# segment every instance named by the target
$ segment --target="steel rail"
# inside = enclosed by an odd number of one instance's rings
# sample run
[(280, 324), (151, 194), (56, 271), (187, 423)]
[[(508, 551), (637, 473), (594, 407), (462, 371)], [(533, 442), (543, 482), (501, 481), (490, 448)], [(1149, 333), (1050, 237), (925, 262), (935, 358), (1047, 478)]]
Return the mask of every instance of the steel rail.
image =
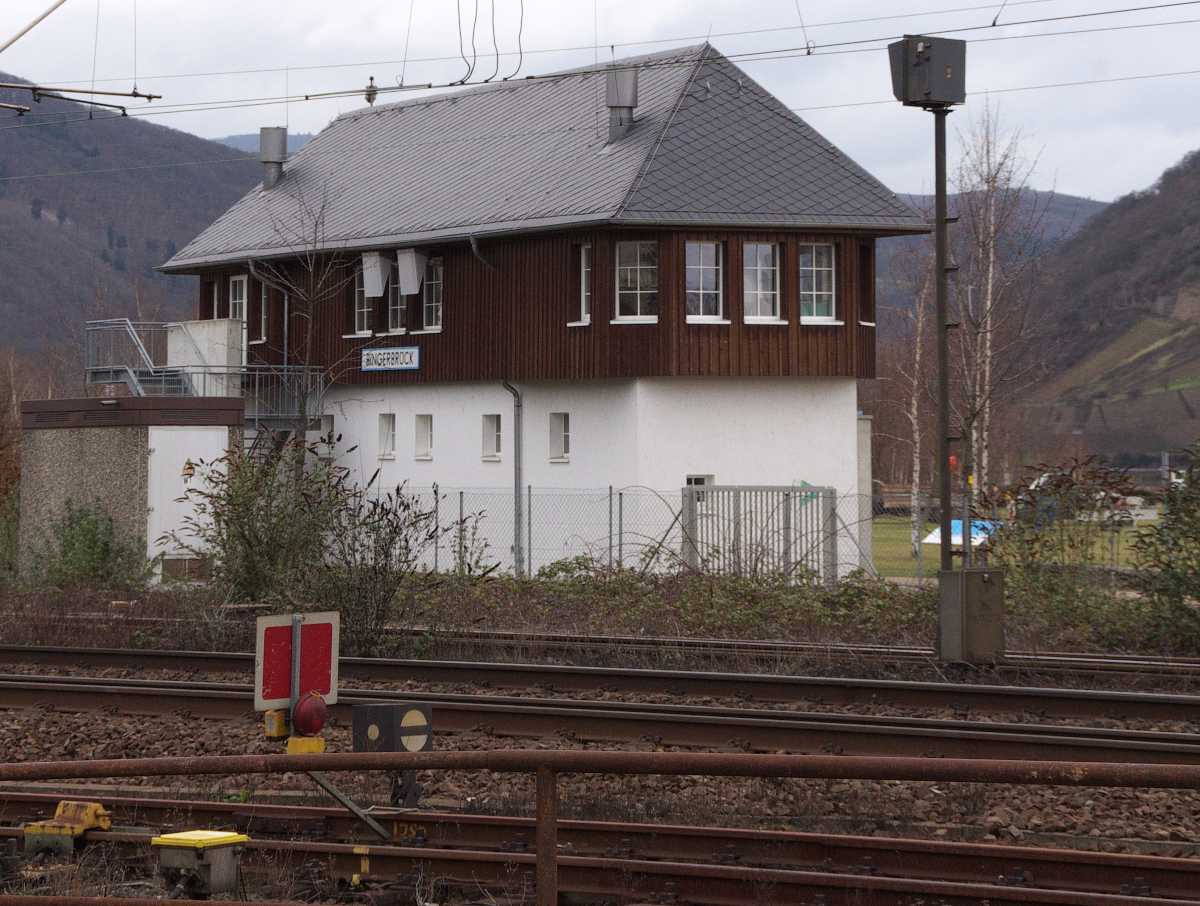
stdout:
[[(503, 862), (505, 878), (514, 860), (536, 868), (536, 906), (556, 905), (560, 885), (611, 885), (607, 887), (582, 886), (581, 890), (609, 891), (616, 875), (624, 895), (642, 890), (643, 876), (671, 875), (673, 891), (703, 903), (746, 903), (740, 893), (749, 881), (754, 884), (754, 902), (793, 901), (810, 896), (816, 889), (837, 903), (861, 902), (861, 892), (869, 891), (873, 903), (905, 902), (898, 895), (933, 895), (946, 902), (1077, 904), (1085, 903), (1144, 904), (1148, 898), (1026, 889), (1019, 892), (999, 886), (740, 868), (560, 856), (558, 850), (558, 775), (562, 773), (637, 774), (965, 782), (1188, 789), (1200, 789), (1200, 764), (1120, 764), (972, 759), (883, 758), (662, 752), (625, 752), (513, 750), (499, 751), (212, 756), (0, 764), (0, 782), (142, 776), (268, 774), (321, 771), (475, 770), (537, 774), (535, 856), (441, 852), (435, 865), (446, 877), (455, 862), (465, 863), (474, 884), (478, 881), (480, 860), (493, 865)], [(359, 871), (368, 873), (375, 848), (346, 845), (353, 855), (369, 858)], [(320, 844), (296, 844), (297, 851), (318, 852)], [(430, 859), (429, 850), (413, 850), (419, 859)]]
[[(1200, 696), (1193, 695), (830, 677), (504, 663), (344, 657), (339, 659), (340, 678), (378, 682), (401, 681), (468, 684), (510, 688), (547, 687), (559, 690), (606, 690), (747, 699), (761, 701), (946, 708), (967, 712), (1018, 711), (1057, 717), (1113, 717), (1181, 721), (1200, 720)], [(252, 653), (116, 649), (56, 648), (41, 646), (0, 646), (0, 662), (65, 667), (184, 670), (223, 673), (248, 673), (253, 667)]]
[[(567, 733), (580, 740), (620, 743), (650, 738), (660, 745), (737, 748), (754, 751), (826, 752), (885, 755), (1014, 758), (1167, 763), (1200, 761), (1200, 735), (1031, 724), (1016, 724), (798, 712), (497, 696), (437, 695), (366, 689), (341, 691), (330, 711), (337, 720), (349, 724), (354, 704), (385, 701), (397, 702), (426, 701), (435, 705), (435, 727), (444, 733), (483, 730), (502, 736), (529, 737), (557, 736)], [(238, 718), (251, 714), (252, 687), (244, 684), (15, 675), (0, 677), (0, 708), (49, 706), (68, 711), (117, 710), (125, 714), (162, 714), (183, 711), (209, 718)]]
[[(610, 896), (661, 896), (669, 893), (690, 903), (736, 906), (766, 902), (806, 902), (819, 895), (829, 904), (862, 904), (864, 895), (880, 906), (911, 904), (914, 897), (931, 897), (944, 906), (976, 906), (983, 901), (995, 906), (1150, 906), (1154, 904), (1192, 906), (1200, 902), (1195, 898), (1129, 896), (1026, 886), (903, 878), (858, 874), (597, 857), (561, 855), (557, 859), (557, 892)], [(414, 874), (459, 886), (517, 889), (529, 887), (537, 856), (521, 853), (253, 839), (243, 845), (248, 861), (278, 872), (281, 862), (324, 860), (334, 877), (361, 882), (388, 882)], [(88, 840), (141, 848), (149, 844), (152, 834), (91, 831)], [(19, 829), (0, 829), (0, 837), (19, 835)]]
[[(978, 883), (1004, 878), (1008, 883), (1103, 893), (1137, 889), (1183, 899), (1200, 890), (1200, 860), (971, 843), (757, 830), (740, 828), (655, 825), (601, 821), (560, 820), (558, 824), (561, 850), (567, 854), (787, 868)], [(303, 835), (345, 841), (360, 838), (363, 825), (340, 808), (127, 797), (95, 795), (111, 812), (116, 825), (151, 822), (163, 829), (176, 829), (188, 820), (229, 827), (254, 835)], [(396, 845), (528, 852), (534, 845), (535, 821), (530, 818), (376, 809), (371, 814), (390, 831)], [(47, 817), (61, 799), (80, 798), (80, 794), (26, 793), (0, 790), (0, 817), (9, 822)]]

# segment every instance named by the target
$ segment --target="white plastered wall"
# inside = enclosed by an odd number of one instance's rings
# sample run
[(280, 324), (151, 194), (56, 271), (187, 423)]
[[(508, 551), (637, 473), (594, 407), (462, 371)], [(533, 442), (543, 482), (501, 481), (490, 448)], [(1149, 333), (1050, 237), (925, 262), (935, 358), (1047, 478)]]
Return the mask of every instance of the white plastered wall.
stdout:
[[(689, 474), (711, 475), (725, 485), (810, 485), (836, 488), (839, 498), (859, 493), (859, 431), (855, 380), (847, 378), (749, 378), (743, 379), (657, 378), (597, 381), (519, 383), (524, 403), (523, 484), (534, 488), (524, 546), (533, 551), (533, 567), (581, 553), (630, 562), (626, 554), (670, 531), (681, 488)], [(486, 512), (488, 551), (511, 568), (513, 495), (513, 399), (500, 382), (381, 387), (332, 387), (323, 407), (342, 436), (340, 461), (360, 484), (379, 470), (378, 485), (387, 489), (406, 481), (411, 489), (440, 485), (448, 519), (456, 518), (460, 489), (465, 513)], [(567, 463), (550, 461), (550, 412), (570, 412), (571, 454)], [(502, 449), (498, 462), (483, 459), (482, 416), (491, 412), (502, 415)], [(418, 413), (433, 415), (433, 457), (427, 461), (415, 459), (415, 418)], [(396, 448), (392, 458), (379, 458), (379, 415), (396, 414)], [(839, 572), (846, 573), (857, 562), (857, 535), (842, 532), (838, 548)], [(627, 543), (611, 542), (609, 511), (618, 511)], [(440, 553), (439, 567), (448, 565), (450, 553)], [(857, 513), (845, 512), (841, 518), (852, 525)], [(608, 487), (614, 488), (614, 503), (609, 506)]]
[(182, 530), (186, 517), (192, 515), (193, 507), (189, 501), (180, 502), (188, 487), (184, 474), (185, 463), (213, 462), (226, 454), (231, 430), (225, 426), (153, 426), (148, 429), (149, 460), (148, 479), (147, 555), (152, 558), (163, 552), (169, 556), (183, 554), (176, 545), (168, 544), (161, 546), (156, 542), (167, 532)]

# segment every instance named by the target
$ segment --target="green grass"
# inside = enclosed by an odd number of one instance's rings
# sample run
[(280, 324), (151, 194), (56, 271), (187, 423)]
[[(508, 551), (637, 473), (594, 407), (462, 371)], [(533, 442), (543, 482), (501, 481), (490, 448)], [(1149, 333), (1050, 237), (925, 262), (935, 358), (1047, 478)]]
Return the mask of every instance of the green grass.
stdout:
[[(874, 518), (872, 535), (873, 555), (876, 570), (880, 576), (891, 578), (916, 577), (918, 572), (916, 559), (912, 556), (910, 546), (910, 522), (907, 516), (882, 515)], [(1137, 531), (1137, 527), (1126, 527), (1119, 530), (1116, 547), (1116, 559), (1119, 567), (1126, 568), (1133, 566), (1133, 541)], [(925, 577), (936, 575), (938, 567), (938, 549), (936, 545), (922, 545), (922, 573)], [(1111, 554), (1110, 541), (1106, 538), (1097, 540), (1096, 563), (1107, 565)], [(919, 535), (923, 538), (936, 527), (935, 523), (927, 521)], [(1146, 523), (1139, 521), (1138, 528)]]

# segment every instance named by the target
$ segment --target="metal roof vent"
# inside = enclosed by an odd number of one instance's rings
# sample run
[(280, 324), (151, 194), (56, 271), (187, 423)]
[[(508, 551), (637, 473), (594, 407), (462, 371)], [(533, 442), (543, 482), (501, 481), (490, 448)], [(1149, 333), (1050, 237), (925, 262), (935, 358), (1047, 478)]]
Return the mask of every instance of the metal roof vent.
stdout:
[(260, 150), (259, 157), (264, 166), (263, 190), (272, 189), (283, 177), (283, 165), (286, 160), (287, 154), (288, 132), (287, 127), (261, 127), (260, 132)]
[(609, 142), (616, 141), (626, 133), (634, 121), (634, 110), (637, 106), (638, 68), (625, 66), (620, 68), (614, 67), (607, 70), (606, 93), (606, 104), (609, 109)]

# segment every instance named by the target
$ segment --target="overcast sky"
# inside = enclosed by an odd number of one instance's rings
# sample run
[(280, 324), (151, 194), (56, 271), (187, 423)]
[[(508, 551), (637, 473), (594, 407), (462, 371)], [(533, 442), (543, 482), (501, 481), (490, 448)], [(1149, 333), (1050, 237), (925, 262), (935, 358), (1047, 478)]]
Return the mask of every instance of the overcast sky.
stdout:
[[(966, 0), (618, 0), (525, 0), (521, 76), (591, 63), (598, 42), (600, 61), (694, 42), (707, 36), (726, 55), (815, 46), (813, 55), (737, 63), (790, 107), (803, 108), (883, 100), (891, 97), (885, 52), (858, 43), (852, 53), (828, 53), (828, 44), (968, 26), (988, 26), (1002, 4)], [(269, 98), (358, 87), (372, 74), (380, 85), (395, 85), (401, 72), (409, 20), (409, 0), (342, 0), (141, 0), (136, 5), (137, 87), (165, 95), (156, 105)], [(1117, 83), (994, 94), (1005, 127), (1021, 131), (1028, 157), (1035, 161), (1034, 186), (1106, 200), (1149, 186), (1163, 170), (1200, 145), (1200, 74)], [(984, 39), (1160, 22), (1174, 23), (1158, 27), (1007, 40), (973, 40), (968, 49), (968, 88), (972, 92), (1197, 69), (1195, 41), (1200, 34), (1200, 3), (1177, 3), (1166, 9), (978, 30), (958, 37)], [(0, 56), (0, 69), (44, 84), (91, 83), (94, 51), (96, 88), (129, 89), (135, 70), (133, 0), (71, 0)], [(812, 125), (897, 191), (925, 192), (931, 187), (931, 116), (892, 103), (801, 112)], [(288, 124), (293, 132), (319, 131), (336, 114), (363, 105), (357, 97), (170, 114), (149, 119), (206, 137), (256, 131), (262, 125)], [(453, 0), (414, 0), (405, 83), (446, 82), (460, 78), (467, 67), (457, 58), (460, 40)], [(476, 78), (492, 74), (492, 10), (501, 54), (500, 75), (515, 69), (520, 0), (478, 0)], [(999, 23), (1155, 4), (1156, 0), (1008, 0)], [(0, 41), (5, 40), (50, 5), (51, 0), (6, 0), (0, 6)], [(977, 93), (950, 120), (960, 130), (981, 110), (985, 98)], [(468, 57), (475, 0), (461, 0)]]

